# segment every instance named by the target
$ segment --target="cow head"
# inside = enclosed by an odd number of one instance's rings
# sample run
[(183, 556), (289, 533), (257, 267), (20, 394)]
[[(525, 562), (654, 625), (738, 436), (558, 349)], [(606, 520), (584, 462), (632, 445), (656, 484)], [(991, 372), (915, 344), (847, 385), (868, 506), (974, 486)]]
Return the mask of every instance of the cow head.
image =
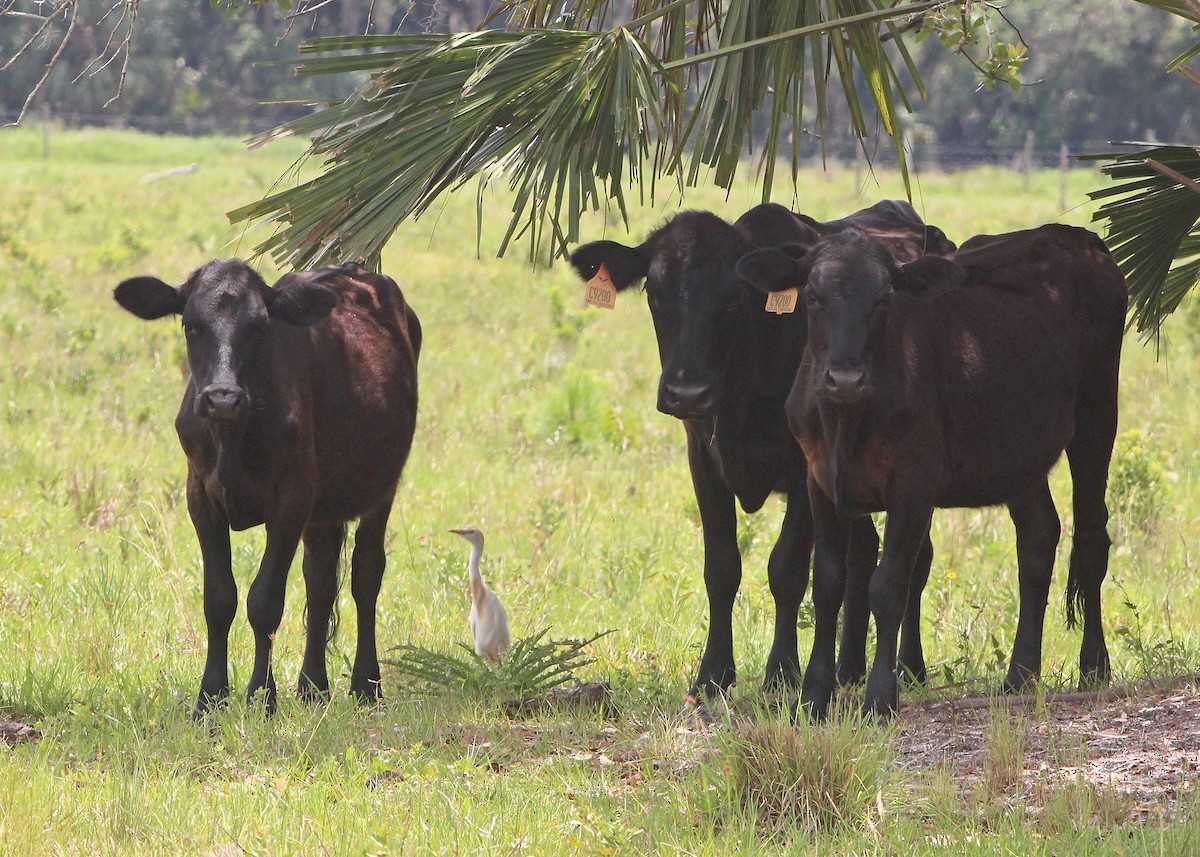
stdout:
[(737, 275), (766, 292), (801, 287), (808, 318), (808, 338), (806, 364), (810, 365), (816, 394), (826, 402), (848, 405), (861, 402), (872, 393), (871, 357), (875, 346), (884, 332), (898, 294), (926, 300), (958, 286), (966, 276), (956, 263), (938, 256), (922, 256), (905, 265), (898, 265), (881, 242), (852, 229), (825, 239), (809, 251), (802, 247), (769, 248), (752, 251), (737, 261)]
[[(800, 223), (783, 206), (758, 206), (733, 225), (708, 212), (691, 211), (681, 213), (653, 232), (641, 246), (628, 247), (609, 240), (584, 244), (571, 255), (571, 263), (581, 278), (588, 281), (604, 263), (618, 292), (643, 279), (659, 348), (661, 371), (657, 406), (660, 411), (681, 419), (700, 418), (712, 415), (725, 389), (733, 347), (740, 332), (736, 314), (743, 311), (763, 314), (761, 304), (755, 305), (755, 291), (739, 281), (733, 272), (737, 259), (755, 245), (771, 242), (784, 235), (796, 238)], [(750, 240), (750, 233), (766, 235), (763, 241)]]
[(144, 319), (155, 319), (174, 314), (181, 314), (193, 387), (197, 392), (192, 406), (196, 416), (218, 423), (234, 423), (248, 414), (251, 403), (246, 381), (247, 373), (257, 362), (272, 321), (303, 327), (326, 317), (337, 303), (337, 295), (316, 282), (297, 280), (279, 288), (270, 288), (254, 270), (240, 260), (213, 260), (193, 273), (182, 287), (174, 287), (152, 276), (138, 277), (122, 281), (114, 291), (114, 299), (128, 311)]

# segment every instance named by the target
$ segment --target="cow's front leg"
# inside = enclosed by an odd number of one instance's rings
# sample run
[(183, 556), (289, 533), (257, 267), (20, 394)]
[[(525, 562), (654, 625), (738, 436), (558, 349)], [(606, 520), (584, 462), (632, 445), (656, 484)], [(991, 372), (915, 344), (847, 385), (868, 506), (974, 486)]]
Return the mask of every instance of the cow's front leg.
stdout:
[(702, 524), (704, 547), (704, 579), (709, 609), (708, 635), (697, 678), (688, 695), (697, 702), (704, 696), (715, 698), (726, 694), (736, 679), (732, 633), (732, 610), (741, 579), (741, 558), (737, 543), (735, 498), (721, 476), (708, 450), (711, 431), (707, 437), (704, 427), (688, 421), (687, 428), (689, 465)]
[(812, 516), (806, 484), (789, 486), (787, 505), (779, 536), (772, 550), (768, 566), (769, 582), (775, 605), (775, 620), (773, 644), (768, 657), (764, 681), (764, 690), (789, 689), (799, 687), (801, 675), (798, 653), (797, 629), (799, 608), (807, 588), (813, 539)]
[(825, 717), (835, 692), (837, 678), (835, 661), (838, 616), (846, 590), (846, 561), (849, 544), (849, 526), (838, 515), (827, 495), (810, 476), (809, 491), (814, 523), (813, 580), (814, 628), (812, 651), (804, 677), (801, 703), (810, 715), (819, 719)]
[(863, 706), (866, 711), (881, 716), (889, 716), (898, 707), (897, 654), (899, 632), (906, 610), (915, 562), (926, 541), (933, 507), (925, 503), (912, 502), (904, 505), (896, 504), (889, 508), (880, 563), (872, 577), (869, 589), (870, 604), (875, 621), (877, 638), (874, 662), (866, 684)]
[(188, 508), (201, 548), (203, 568), (203, 590), (204, 612), (207, 631), (207, 649), (206, 660), (193, 717), (199, 719), (227, 699), (229, 692), (228, 643), (229, 631), (237, 609), (237, 589), (232, 570), (229, 525), (224, 515), (211, 501), (198, 480), (189, 472), (187, 491)]
[(287, 577), (311, 507), (307, 505), (301, 509), (293, 508), (290, 514), (277, 514), (266, 522), (266, 545), (257, 575), (251, 585), (247, 598), (247, 615), (255, 639), (255, 659), (247, 694), (248, 702), (252, 702), (259, 691), (264, 691), (263, 701), (268, 715), (275, 713), (277, 702), (277, 690), (272, 668), (272, 645), (283, 614)]

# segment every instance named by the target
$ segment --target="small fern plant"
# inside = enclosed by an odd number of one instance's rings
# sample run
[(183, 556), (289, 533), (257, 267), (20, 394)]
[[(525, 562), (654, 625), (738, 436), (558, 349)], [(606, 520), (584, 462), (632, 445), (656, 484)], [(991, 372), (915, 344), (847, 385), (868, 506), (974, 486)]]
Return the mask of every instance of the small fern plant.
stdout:
[(466, 644), (457, 644), (462, 651), (446, 653), (410, 644), (402, 644), (389, 651), (395, 656), (380, 661), (395, 668), (401, 681), (413, 692), (432, 695), (452, 690), (483, 699), (506, 699), (536, 696), (575, 680), (575, 671), (595, 662), (586, 652), (586, 647), (611, 631), (604, 631), (586, 639), (547, 640), (548, 628), (530, 636), (517, 640), (497, 666), (489, 665)]

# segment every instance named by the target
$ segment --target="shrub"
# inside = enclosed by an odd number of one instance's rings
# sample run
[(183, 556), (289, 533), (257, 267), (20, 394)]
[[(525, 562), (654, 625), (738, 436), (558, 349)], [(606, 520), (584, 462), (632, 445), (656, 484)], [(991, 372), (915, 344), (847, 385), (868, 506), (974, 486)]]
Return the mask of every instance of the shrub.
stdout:
[(1140, 430), (1132, 429), (1119, 434), (1114, 447), (1108, 486), (1108, 504), (1116, 520), (1116, 532), (1118, 541), (1138, 532), (1151, 533), (1156, 529), (1166, 498), (1166, 453), (1155, 447), (1150, 437)]

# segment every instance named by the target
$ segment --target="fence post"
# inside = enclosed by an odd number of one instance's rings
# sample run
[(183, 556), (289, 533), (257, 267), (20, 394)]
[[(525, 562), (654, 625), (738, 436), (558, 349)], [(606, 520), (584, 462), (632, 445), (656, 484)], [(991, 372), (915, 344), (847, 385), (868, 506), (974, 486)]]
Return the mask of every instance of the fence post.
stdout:
[(1067, 207), (1068, 185), (1068, 167), (1069, 161), (1067, 144), (1063, 143), (1060, 148), (1059, 166), (1060, 176), (1060, 211), (1066, 211)]
[(1026, 133), (1024, 149), (1021, 161), (1021, 167), (1020, 171), (1023, 177), (1022, 183), (1024, 188), (1029, 188), (1029, 174), (1032, 168), (1033, 153), (1035, 134), (1030, 128)]

